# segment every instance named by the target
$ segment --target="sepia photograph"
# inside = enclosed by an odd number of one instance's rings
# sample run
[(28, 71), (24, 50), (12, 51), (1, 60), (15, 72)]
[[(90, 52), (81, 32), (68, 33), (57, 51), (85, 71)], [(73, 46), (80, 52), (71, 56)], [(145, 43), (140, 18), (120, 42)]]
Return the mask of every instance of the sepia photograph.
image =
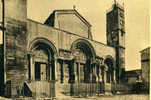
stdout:
[(150, 94), (150, 15), (150, 0), (0, 0), (0, 100), (149, 100)]

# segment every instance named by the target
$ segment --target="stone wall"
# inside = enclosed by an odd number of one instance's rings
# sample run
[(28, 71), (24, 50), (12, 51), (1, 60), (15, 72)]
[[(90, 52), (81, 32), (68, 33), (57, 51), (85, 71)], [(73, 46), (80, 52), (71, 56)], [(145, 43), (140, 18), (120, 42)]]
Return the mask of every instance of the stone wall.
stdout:
[(26, 80), (27, 65), (26, 62), (26, 34), (27, 30), (26, 23), (27, 13), (26, 4), (26, 0), (5, 0), (5, 25), (6, 29), (5, 34), (5, 62), (5, 73), (6, 89), (5, 94), (11, 96), (15, 96), (19, 94), (16, 92), (20, 91), (24, 81)]
[(27, 49), (31, 48), (30, 47), (30, 43), (36, 39), (40, 38), (44, 38), (52, 42), (57, 49), (58, 52), (58, 49), (63, 49), (71, 51), (69, 50), (71, 50), (71, 46), (72, 46), (74, 42), (80, 39), (86, 40), (90, 45), (91, 43), (91, 45), (95, 52), (96, 56), (99, 56), (104, 58), (109, 55), (113, 57), (115, 59), (113, 60), (117, 60), (115, 58), (115, 49), (112, 47), (108, 46), (105, 44), (92, 40), (89, 39), (69, 32), (64, 31), (60, 31), (60, 30), (55, 28), (46, 26), (40, 23), (30, 20), (28, 20), (28, 44)]
[(6, 19), (7, 17), (18, 20), (25, 21), (26, 21), (27, 15), (27, 0), (5, 0), (5, 15)]
[(6, 48), (5, 54), (6, 60), (6, 69), (5, 67), (6, 75), (6, 82), (9, 81), (11, 81), (12, 90), (15, 90), (11, 92), (15, 95), (17, 91), (16, 89), (18, 85), (19, 86), (23, 84), (23, 83), (26, 79), (27, 66), (26, 59), (26, 28), (26, 23), (24, 22), (12, 19), (7, 19), (6, 30), (5, 34), (7, 35), (5, 36)]
[(150, 48), (147, 48), (141, 51), (141, 62), (142, 74), (142, 78), (143, 82), (148, 83), (149, 85), (150, 73)]
[(88, 37), (88, 30), (89, 30), (87, 26), (74, 14), (59, 14), (55, 17), (57, 17), (57, 23), (59, 23), (59, 27), (57, 27), (63, 30), (67, 30), (66, 31), (74, 33), (85, 37)]
[(61, 30), (67, 31), (81, 36), (92, 39), (91, 29), (91, 25), (75, 10), (55, 10), (48, 18), (45, 22), (46, 25), (51, 26), (57, 28)]

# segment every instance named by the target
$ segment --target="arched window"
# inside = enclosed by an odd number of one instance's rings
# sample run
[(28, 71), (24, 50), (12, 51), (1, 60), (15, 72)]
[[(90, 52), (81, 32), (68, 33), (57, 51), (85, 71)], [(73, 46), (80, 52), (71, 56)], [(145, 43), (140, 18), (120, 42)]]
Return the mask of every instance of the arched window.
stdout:
[(113, 82), (114, 80), (114, 74), (113, 61), (111, 58), (107, 58), (107, 60), (106, 58), (104, 62), (107, 67), (106, 76), (106, 82), (109, 83)]

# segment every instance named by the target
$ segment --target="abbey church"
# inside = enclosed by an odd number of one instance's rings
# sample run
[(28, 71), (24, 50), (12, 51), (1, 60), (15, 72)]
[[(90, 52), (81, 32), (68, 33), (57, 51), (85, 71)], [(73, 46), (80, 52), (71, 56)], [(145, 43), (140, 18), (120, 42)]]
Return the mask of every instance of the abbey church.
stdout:
[(115, 84), (120, 84), (122, 81), (122, 74), (125, 69), (125, 26), (124, 9), (121, 5), (117, 4), (113, 4), (112, 6), (106, 14), (106, 33), (107, 42), (106, 44), (93, 40), (93, 34), (96, 34), (91, 32), (91, 24), (82, 16), (77, 10), (73, 9), (57, 9), (53, 11), (44, 23), (40, 23), (33, 20), (27, 18), (27, 0), (5, 0), (5, 29), (4, 48), (3, 47), (0, 49), (4, 49), (4, 57), (4, 62), (1, 62), (0, 77), (1, 82), (0, 88), (2, 93), (8, 97), (28, 96), (35, 97), (56, 97), (64, 95), (69, 95), (73, 96), (80, 95), (92, 95), (101, 93), (112, 92), (112, 86)]

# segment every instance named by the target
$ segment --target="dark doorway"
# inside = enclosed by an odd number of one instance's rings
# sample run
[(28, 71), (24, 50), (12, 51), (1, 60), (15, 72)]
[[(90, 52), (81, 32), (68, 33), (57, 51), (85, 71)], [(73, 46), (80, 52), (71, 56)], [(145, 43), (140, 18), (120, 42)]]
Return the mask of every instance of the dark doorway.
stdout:
[(35, 62), (35, 80), (40, 81), (40, 63), (39, 62)]

